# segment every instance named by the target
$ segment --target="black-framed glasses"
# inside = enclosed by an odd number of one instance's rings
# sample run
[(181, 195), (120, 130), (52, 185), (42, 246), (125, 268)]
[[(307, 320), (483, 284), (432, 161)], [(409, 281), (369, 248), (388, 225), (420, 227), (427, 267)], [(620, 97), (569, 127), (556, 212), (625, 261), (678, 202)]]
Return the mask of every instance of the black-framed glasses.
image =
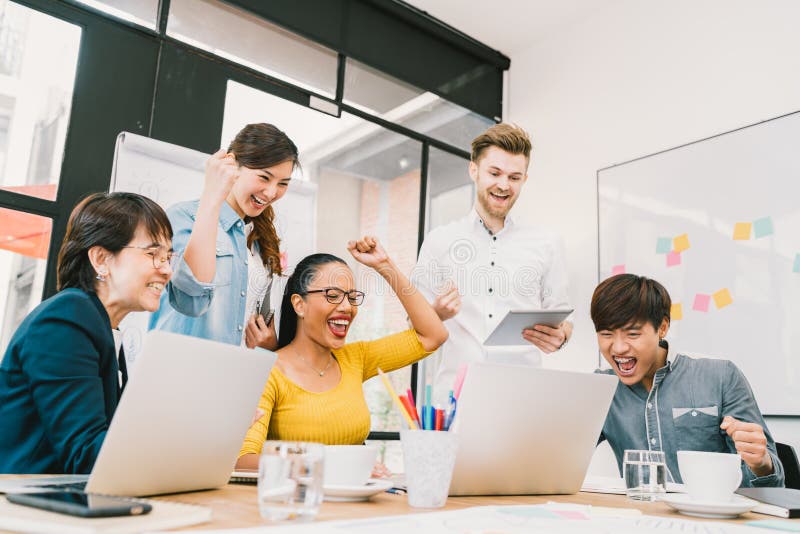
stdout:
[(173, 251), (163, 251), (163, 247), (159, 246), (124, 246), (121, 248), (130, 248), (143, 250), (147, 255), (151, 257), (153, 265), (156, 270), (161, 269), (165, 265), (169, 265), (170, 269), (174, 270), (179, 255)]
[(348, 291), (335, 287), (328, 287), (320, 289), (306, 291), (305, 294), (319, 293), (323, 293), (327, 301), (332, 304), (337, 304), (341, 303), (346, 295), (350, 305), (355, 306), (359, 306), (363, 303), (365, 296), (365, 292), (354, 290)]

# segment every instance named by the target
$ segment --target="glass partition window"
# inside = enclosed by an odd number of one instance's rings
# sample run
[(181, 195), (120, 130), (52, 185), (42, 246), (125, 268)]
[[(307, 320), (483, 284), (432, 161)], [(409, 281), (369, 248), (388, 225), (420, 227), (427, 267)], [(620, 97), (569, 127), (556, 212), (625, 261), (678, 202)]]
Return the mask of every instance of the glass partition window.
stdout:
[(52, 223), (51, 219), (28, 213), (0, 208), (0, 359), (4, 353), (9, 340), (25, 316), (40, 302), (44, 282)]
[(468, 151), (472, 140), (495, 122), (433, 94), (408, 84), (352, 59), (348, 57), (345, 71), (344, 102), (360, 109), (462, 149)]
[(51, 200), (55, 200), (69, 120), (81, 33), (79, 27), (11, 2), (0, 2), (0, 188)]
[(167, 33), (173, 37), (269, 75), (330, 97), (335, 96), (338, 64), (338, 53), (296, 35), (245, 11), (217, 1), (203, 0), (171, 0)]
[(129, 21), (152, 29), (156, 29), (159, 5), (159, 0), (76, 0), (88, 6), (104, 12), (120, 19)]

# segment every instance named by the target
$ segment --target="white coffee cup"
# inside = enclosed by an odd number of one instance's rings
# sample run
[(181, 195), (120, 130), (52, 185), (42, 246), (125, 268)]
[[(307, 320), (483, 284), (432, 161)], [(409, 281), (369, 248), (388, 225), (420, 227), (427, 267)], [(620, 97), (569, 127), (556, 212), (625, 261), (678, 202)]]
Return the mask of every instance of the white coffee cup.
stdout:
[(731, 500), (735, 490), (739, 487), (742, 477), (740, 456), (736, 454), (695, 451), (678, 451), (677, 456), (680, 473), (688, 492), (693, 499), (712, 502), (727, 502)]
[(363, 486), (369, 479), (377, 458), (378, 449), (372, 446), (358, 445), (334, 445), (325, 447), (324, 486)]

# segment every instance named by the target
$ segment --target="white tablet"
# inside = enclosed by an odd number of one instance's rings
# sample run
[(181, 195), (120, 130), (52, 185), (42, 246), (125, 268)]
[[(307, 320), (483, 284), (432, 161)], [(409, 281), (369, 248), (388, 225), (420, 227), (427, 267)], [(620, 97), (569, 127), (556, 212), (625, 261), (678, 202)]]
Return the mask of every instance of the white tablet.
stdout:
[(535, 325), (540, 324), (556, 327), (572, 313), (574, 309), (553, 309), (549, 310), (531, 310), (527, 311), (515, 310), (510, 310), (484, 342), (486, 346), (528, 345), (529, 343), (522, 336), (522, 331)]

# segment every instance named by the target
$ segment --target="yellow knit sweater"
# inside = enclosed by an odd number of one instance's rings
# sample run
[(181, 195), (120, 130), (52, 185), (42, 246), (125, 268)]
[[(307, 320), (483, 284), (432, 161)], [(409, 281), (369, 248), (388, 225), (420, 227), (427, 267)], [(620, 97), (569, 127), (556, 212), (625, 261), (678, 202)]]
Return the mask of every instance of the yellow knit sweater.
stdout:
[(351, 343), (333, 352), (341, 368), (341, 379), (336, 387), (321, 393), (309, 392), (288, 379), (277, 367), (273, 367), (258, 406), (265, 412), (264, 416), (253, 424), (247, 433), (239, 456), (250, 453), (260, 453), (265, 440), (311, 441), (327, 444), (360, 444), (367, 438), (370, 428), (370, 415), (363, 392), (362, 383), (376, 375), (378, 367), (387, 372), (407, 366), (428, 355), (413, 329), (374, 340)]

